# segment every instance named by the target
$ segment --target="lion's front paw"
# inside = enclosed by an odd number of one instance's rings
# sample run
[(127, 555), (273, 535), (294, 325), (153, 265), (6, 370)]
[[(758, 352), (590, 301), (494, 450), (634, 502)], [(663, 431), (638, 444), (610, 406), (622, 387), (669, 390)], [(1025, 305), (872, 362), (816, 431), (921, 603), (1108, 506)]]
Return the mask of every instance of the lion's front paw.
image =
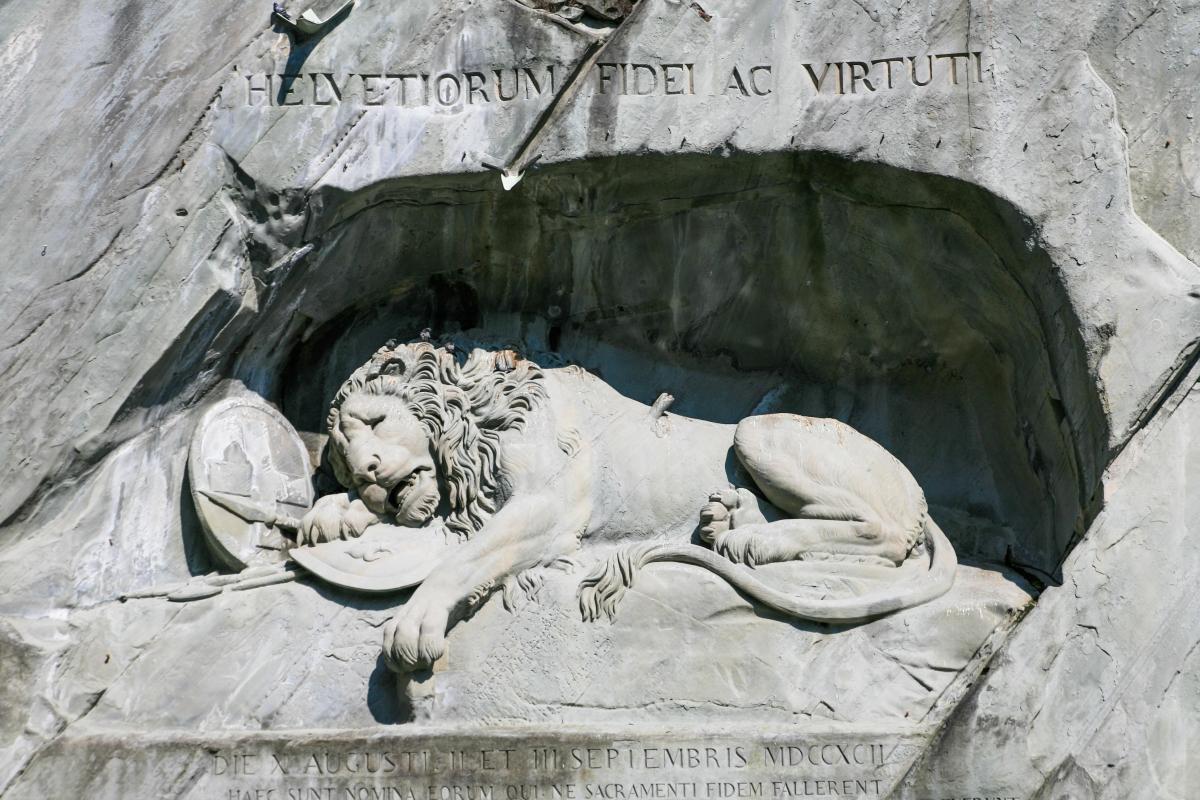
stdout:
[(319, 498), (311, 509), (302, 517), (300, 530), (296, 533), (299, 545), (312, 545), (341, 539), (342, 519), (350, 504), (350, 496), (344, 493), (340, 493)]
[(448, 622), (448, 612), (437, 608), (428, 607), (414, 596), (385, 626), (383, 654), (388, 667), (393, 671), (400, 674), (430, 667), (445, 652), (445, 638)]
[(361, 500), (342, 493), (319, 498), (313, 507), (303, 516), (297, 538), (300, 545), (312, 545), (342, 539), (356, 538), (361, 535), (366, 528), (380, 520)]

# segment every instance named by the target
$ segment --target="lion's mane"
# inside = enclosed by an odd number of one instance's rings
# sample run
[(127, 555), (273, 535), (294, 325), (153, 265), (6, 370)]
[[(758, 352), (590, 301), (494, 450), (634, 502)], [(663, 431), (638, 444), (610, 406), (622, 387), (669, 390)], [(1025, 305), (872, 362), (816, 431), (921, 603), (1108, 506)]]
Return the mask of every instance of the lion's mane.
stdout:
[(335, 476), (344, 487), (353, 488), (353, 478), (344, 456), (346, 444), (339, 427), (340, 409), (347, 398), (358, 392), (395, 397), (403, 401), (429, 435), (451, 507), (445, 523), (449, 529), (466, 538), (480, 529), (502, 501), (498, 485), (498, 460), (499, 434), (506, 430), (522, 430), (530, 412), (546, 397), (541, 368), (508, 349), (492, 351), (474, 347), (460, 362), (460, 350), (452, 345), (438, 346), (422, 341), (383, 347), (345, 381), (334, 398), (326, 421), (331, 440), (327, 455)]

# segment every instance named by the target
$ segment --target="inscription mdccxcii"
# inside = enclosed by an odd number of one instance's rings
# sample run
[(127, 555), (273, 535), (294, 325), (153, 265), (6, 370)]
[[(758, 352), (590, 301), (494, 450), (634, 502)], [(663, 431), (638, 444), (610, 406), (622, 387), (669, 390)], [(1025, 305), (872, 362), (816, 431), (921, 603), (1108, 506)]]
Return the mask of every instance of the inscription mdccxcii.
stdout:
[(453, 749), (367, 748), (343, 751), (322, 748), (308, 751), (219, 751), (211, 755), (209, 776), (224, 785), (210, 796), (224, 800), (591, 800), (715, 800), (882, 796), (900, 762), (891, 758), (896, 745), (862, 741), (787, 744), (749, 744), (661, 745), (628, 742), (610, 746), (517, 746)]

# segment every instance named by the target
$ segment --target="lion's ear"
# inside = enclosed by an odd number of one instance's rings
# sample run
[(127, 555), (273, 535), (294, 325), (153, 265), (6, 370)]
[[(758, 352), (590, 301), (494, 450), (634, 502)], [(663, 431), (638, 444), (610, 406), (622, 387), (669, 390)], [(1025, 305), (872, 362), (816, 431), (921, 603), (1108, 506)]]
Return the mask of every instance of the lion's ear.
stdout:
[(406, 365), (398, 354), (392, 354), (381, 366), (378, 374), (381, 376), (402, 376), (406, 371)]
[(495, 352), (494, 357), (494, 367), (496, 371), (504, 373), (511, 372), (515, 367), (519, 357), (515, 350), (509, 349), (503, 349)]
[(401, 376), (406, 372), (407, 368), (400, 353), (397, 349), (386, 346), (377, 350), (368, 363), (364, 365), (365, 373), (364, 380), (371, 380), (378, 377), (389, 376)]
[(327, 425), (329, 433), (323, 452), (323, 464), (328, 466), (336, 481), (344, 487), (350, 489), (353, 485), (353, 479), (343, 458), (338, 443), (339, 435), (340, 411), (336, 406), (331, 409), (327, 418)]

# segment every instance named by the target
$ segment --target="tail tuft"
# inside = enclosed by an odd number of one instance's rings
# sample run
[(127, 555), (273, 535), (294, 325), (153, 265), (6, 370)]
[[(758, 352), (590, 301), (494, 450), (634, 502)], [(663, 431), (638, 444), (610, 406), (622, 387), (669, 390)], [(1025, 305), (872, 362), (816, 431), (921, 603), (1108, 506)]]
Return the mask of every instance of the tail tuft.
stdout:
[(638, 571), (645, 563), (645, 557), (651, 548), (644, 546), (634, 546), (620, 549), (599, 564), (581, 581), (578, 591), (578, 597), (583, 620), (589, 622), (598, 621), (602, 615), (610, 621), (615, 620), (616, 610), (627, 588), (631, 587)]

